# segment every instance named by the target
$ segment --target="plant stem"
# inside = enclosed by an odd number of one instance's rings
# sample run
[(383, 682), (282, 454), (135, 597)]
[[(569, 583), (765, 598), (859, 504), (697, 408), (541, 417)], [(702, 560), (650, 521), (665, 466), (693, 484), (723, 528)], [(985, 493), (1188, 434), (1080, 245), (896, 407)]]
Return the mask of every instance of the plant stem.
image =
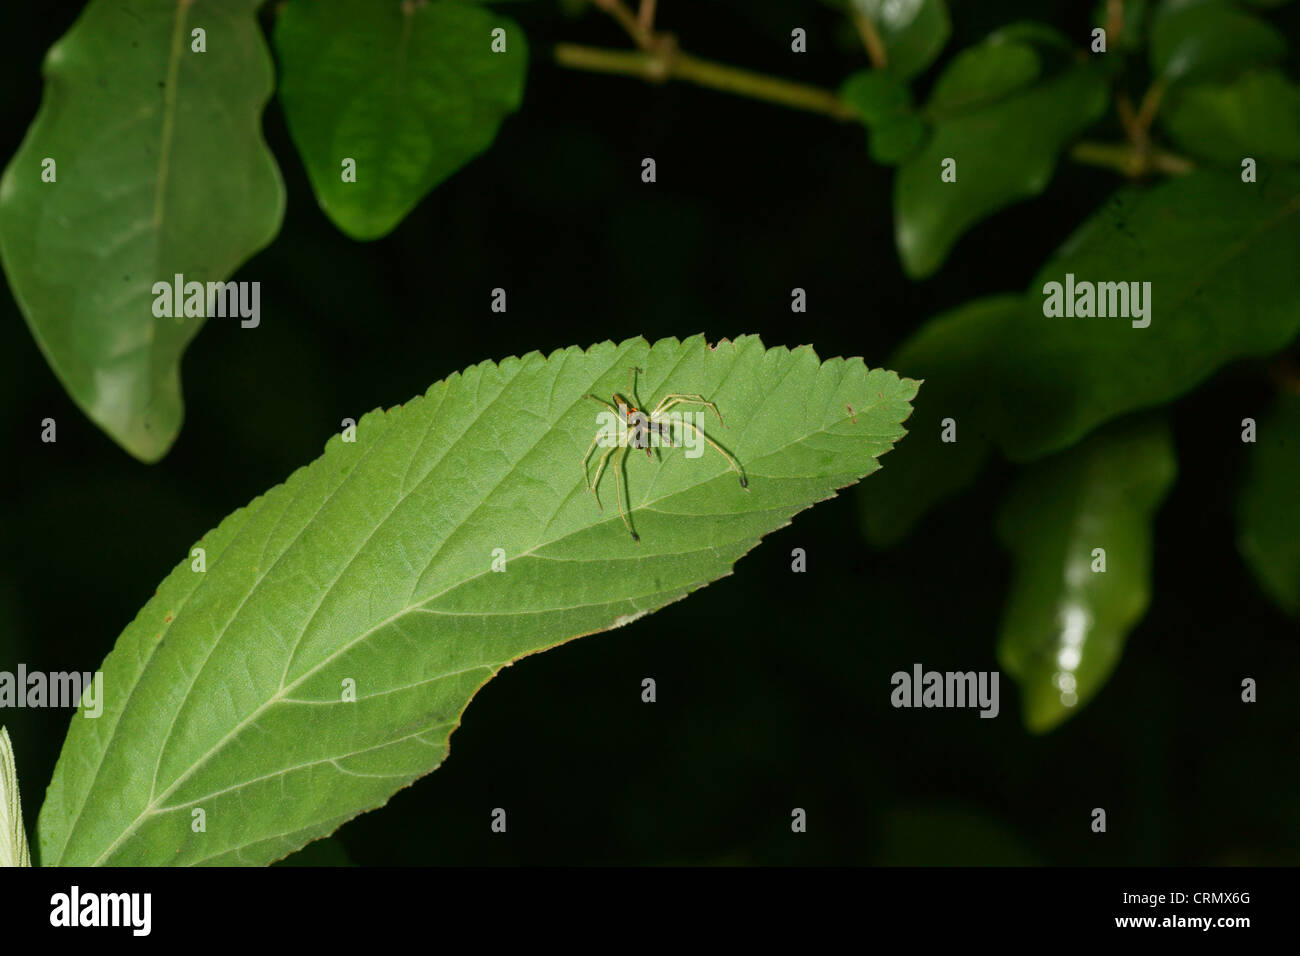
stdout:
[(1106, 25), (1107, 42), (1112, 47), (1118, 42), (1123, 32), (1124, 22), (1123, 0), (1107, 0)]
[(656, 9), (656, 0), (641, 0), (641, 4), (638, 13), (638, 24), (642, 31), (648, 34), (653, 31), (653, 27)]
[(651, 33), (621, 0), (591, 0), (595, 5), (610, 15), (639, 47), (645, 50), (653, 49), (654, 43)]
[(556, 62), (563, 66), (597, 72), (633, 76), (655, 82), (679, 79), (701, 86), (824, 115), (843, 121), (858, 120), (858, 113), (830, 90), (761, 74), (696, 57), (679, 50), (625, 51), (563, 43), (556, 45), (554, 52)]
[(1144, 134), (1148, 133), (1156, 115), (1165, 90), (1165, 84), (1163, 80), (1157, 79), (1151, 85), (1144, 96), (1137, 115), (1136, 120), (1138, 127)]
[(1136, 114), (1127, 93), (1121, 90), (1116, 97), (1116, 110), (1121, 123), (1130, 142), (1137, 144), (1141, 139), (1143, 134), (1138, 128)]
[(1080, 142), (1071, 149), (1071, 157), (1077, 162), (1114, 169), (1131, 178), (1138, 178), (1153, 170), (1173, 175), (1186, 174), (1194, 169), (1194, 164), (1184, 157), (1158, 149), (1142, 148), (1127, 144)]
[(864, 14), (855, 12), (851, 16), (874, 68), (879, 69), (885, 68), (887, 64), (887, 55), (884, 43), (873, 21)]

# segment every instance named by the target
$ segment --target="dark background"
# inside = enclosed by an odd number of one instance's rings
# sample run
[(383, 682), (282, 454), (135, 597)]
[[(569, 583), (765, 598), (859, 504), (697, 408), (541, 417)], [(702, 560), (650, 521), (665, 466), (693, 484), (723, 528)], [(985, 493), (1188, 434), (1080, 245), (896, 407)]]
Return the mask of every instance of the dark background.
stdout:
[[(1108, 686), (1069, 723), (1041, 738), (1022, 729), (1014, 684), (1004, 676), (998, 720), (967, 711), (892, 710), (888, 675), (920, 661), (927, 669), (995, 670), (994, 638), (1011, 568), (990, 520), (1012, 469), (994, 466), (964, 497), (933, 513), (900, 548), (876, 553), (859, 532), (855, 491), (802, 514), (737, 565), (735, 574), (644, 620), (519, 662), (485, 687), (468, 710), (443, 768), (340, 830), (333, 845), (357, 863), (869, 863), (1295, 864), (1300, 861), (1294, 690), (1300, 682), (1297, 628), (1263, 597), (1236, 555), (1231, 507), (1241, 468), (1240, 418), (1264, 411), (1271, 391), (1258, 364), (1234, 365), (1173, 408), (1181, 476), (1158, 516), (1153, 602)], [(868, 161), (862, 128), (697, 88), (564, 71), (549, 60), (556, 40), (626, 47), (618, 28), (596, 11), (568, 19), (551, 0), (500, 5), (526, 28), (533, 56), (524, 103), (488, 153), (438, 188), (386, 240), (360, 245), (339, 234), (318, 210), (274, 99), (264, 122), (290, 195), (282, 234), (233, 278), (262, 282), (262, 326), (210, 321), (183, 362), (187, 421), (173, 450), (159, 466), (140, 465), (95, 428), (62, 391), (5, 290), (0, 313), (0, 669), (92, 670), (189, 545), (223, 517), (318, 455), (343, 418), (404, 402), (451, 372), (485, 359), (621, 338), (760, 333), (767, 345), (813, 343), (821, 356), (862, 355), (874, 367), (928, 317), (980, 295), (1024, 288), (1045, 256), (1121, 182), (1113, 174), (1064, 162), (1043, 198), (1008, 210), (967, 234), (936, 278), (913, 284), (902, 277), (892, 239), (889, 171)], [(832, 88), (867, 60), (832, 8), (810, 0), (662, 0), (659, 22), (695, 54)], [(80, 4), (5, 4), (0, 16), (3, 157), (12, 155), (40, 103), (40, 58), (73, 21)], [(4, 712), (15, 743), (30, 833), (69, 719), (67, 710)], [(950, 54), (1013, 18), (1036, 17), (1085, 37), (1090, 4), (956, 2)], [(810, 55), (789, 52), (789, 29), (808, 29)], [(808, 290), (809, 314), (789, 313), (792, 287)], [(490, 289), (508, 289), (508, 314), (489, 312)], [(489, 832), (491, 808), (507, 808), (509, 833)], [(1240, 703), (1240, 680), (1259, 680), (1259, 703)], [(640, 182), (640, 159), (657, 159), (658, 184)], [(808, 573), (790, 573), (791, 548), (807, 549)], [(807, 809), (808, 833), (790, 833), (791, 808)], [(39, 422), (57, 419), (58, 444), (41, 444)], [(1091, 808), (1107, 809), (1109, 832), (1090, 832)], [(641, 703), (640, 681), (656, 678), (659, 702)], [(1297, 36), (1295, 12), (1273, 20)]]

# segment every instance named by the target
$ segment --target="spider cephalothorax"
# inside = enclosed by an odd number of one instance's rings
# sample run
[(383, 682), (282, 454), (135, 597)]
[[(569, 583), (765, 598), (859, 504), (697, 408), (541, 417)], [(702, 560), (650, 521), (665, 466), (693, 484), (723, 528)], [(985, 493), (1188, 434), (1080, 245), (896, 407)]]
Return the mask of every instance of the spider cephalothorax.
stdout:
[(598, 485), (610, 456), (617, 450), (623, 450), (614, 468), (620, 514), (633, 540), (639, 543), (640, 537), (632, 527), (628, 513), (630, 502), (624, 507), (623, 468), (630, 448), (644, 449), (649, 457), (653, 458), (652, 448), (660, 444), (675, 448), (683, 443), (672, 434), (674, 426), (697, 436), (721, 454), (738, 477), (742, 488), (748, 489), (747, 478), (735, 458), (695, 425), (679, 415), (670, 420), (666, 415), (675, 405), (696, 404), (710, 408), (722, 423), (722, 417), (716, 405), (697, 393), (667, 393), (648, 414), (635, 403), (635, 375), (641, 370), (634, 367), (629, 370), (628, 397), (618, 393), (612, 395), (612, 404), (594, 395), (587, 396), (613, 412), (620, 426), (615, 440), (599, 459), (594, 479), (589, 474), (588, 463), (593, 452), (606, 433), (604, 429), (597, 433), (582, 460), (586, 488), (593, 493), (599, 509)]

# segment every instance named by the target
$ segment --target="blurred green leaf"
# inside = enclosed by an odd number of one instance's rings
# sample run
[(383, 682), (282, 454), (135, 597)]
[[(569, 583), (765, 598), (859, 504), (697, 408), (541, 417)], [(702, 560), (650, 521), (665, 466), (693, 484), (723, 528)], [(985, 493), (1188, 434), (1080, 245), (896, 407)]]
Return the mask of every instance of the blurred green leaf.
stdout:
[[(39, 113), (0, 182), (0, 249), (9, 285), (40, 348), (69, 394), (94, 422), (133, 455), (151, 463), (165, 455), (179, 432), (183, 415), (179, 365), (183, 351), (202, 326), (205, 317), (155, 318), (153, 284), (183, 274), (186, 281), (221, 282), (278, 234), (286, 201), (279, 172), (260, 130), (260, 116), (273, 88), (273, 65), (254, 14), (261, 0), (233, 0), (219, 7), (150, 0), (92, 0), (65, 36), (52, 46), (44, 59), (45, 90)], [(191, 29), (206, 30), (206, 52), (192, 52)], [(55, 161), (56, 182), (42, 181), (44, 159)]]
[[(1145, 188), (1125, 187), (1071, 237), (1041, 271), (1026, 295), (986, 298), (930, 320), (891, 358), (890, 367), (927, 382), (916, 402), (911, 439), (896, 454), (862, 506), (867, 536), (878, 545), (890, 545), (906, 535), (923, 513), (976, 477), (992, 443), (1013, 460), (1032, 460), (1066, 448), (1109, 419), (1179, 397), (1233, 359), (1276, 352), (1300, 333), (1300, 289), (1290, 276), (1300, 256), (1300, 174), (1281, 169), (1265, 182), (1243, 184), (1238, 176), (1202, 171)], [(1069, 272), (1082, 282), (1151, 281), (1150, 326), (1138, 329), (1125, 317), (1045, 317), (1043, 285), (1063, 281)], [(948, 416), (957, 420), (958, 443), (941, 444), (939, 422)]]
[[(1104, 112), (1109, 94), (1103, 73), (1081, 65), (997, 103), (938, 121), (924, 147), (900, 167), (894, 183), (895, 239), (906, 274), (913, 278), (923, 278), (937, 271), (955, 243), (970, 227), (1005, 207), (1042, 192), (1050, 180), (1063, 145)], [(941, 165), (947, 157), (956, 161), (956, 182), (941, 181)]]
[(1269, 23), (1235, 6), (1227, 0), (1164, 0), (1154, 15), (1151, 30), (1150, 59), (1152, 71), (1168, 82), (1191, 80), (1245, 67), (1265, 65), (1283, 57), (1286, 52), (1286, 39)]
[[(867, 538), (878, 547), (890, 547), (907, 535), (925, 512), (969, 484), (981, 470), (991, 453), (990, 425), (1004, 414), (1001, 404), (1002, 389), (1011, 383), (1001, 383), (993, 367), (995, 349), (1008, 338), (1003, 329), (1022, 319), (1026, 305), (1023, 296), (1005, 295), (972, 301), (930, 320), (895, 353), (889, 364), (900, 373), (925, 382), (914, 402), (907, 441), (890, 454), (889, 466), (871, 482), (870, 491), (859, 496), (862, 519)], [(944, 420), (952, 418), (956, 441), (944, 442)]]
[(1243, 73), (1230, 82), (1191, 85), (1174, 92), (1158, 114), (1163, 129), (1181, 149), (1212, 161), (1239, 167), (1244, 157), (1251, 157), (1259, 162), (1300, 163), (1300, 89), (1277, 70), (1253, 71)]
[(917, 114), (909, 113), (881, 123), (871, 129), (869, 136), (869, 150), (871, 158), (878, 163), (886, 165), (895, 165), (901, 163), (916, 152), (924, 142), (928, 129), (924, 121)]
[(885, 47), (888, 72), (902, 79), (909, 79), (924, 71), (941, 53), (951, 33), (951, 22), (945, 0), (849, 0), (855, 10), (871, 19), (878, 29)]
[(1114, 424), (1065, 452), (1029, 467), (1016, 482), (999, 514), (999, 535), (1013, 555), (1015, 569), (997, 645), (1000, 666), (1019, 682), (1024, 722), (1031, 731), (1046, 732), (1071, 716), (1103, 686), (1120, 658), (1127, 635), (1145, 613), (1149, 601), (1153, 516), (1173, 481), (1177, 470), (1172, 440), (1163, 422), (1149, 420)]
[(911, 91), (897, 78), (885, 72), (874, 70), (862, 70), (852, 74), (841, 86), (841, 97), (856, 107), (869, 128), (868, 142), (871, 158), (881, 164), (892, 165), (900, 162), (919, 148), (926, 134), (926, 125), (912, 110)]
[(976, 106), (994, 102), (1032, 83), (1040, 74), (1041, 65), (1039, 57), (1032, 46), (1019, 42), (1003, 42), (994, 44), (984, 43), (962, 51), (945, 68), (937, 80), (925, 109), (929, 118), (940, 118), (945, 114), (958, 113)]
[(864, 69), (856, 72), (848, 77), (841, 86), (840, 97), (857, 109), (866, 124), (871, 126), (907, 113), (912, 109), (912, 98), (909, 88), (896, 77), (878, 70)]
[[(280, 97), (291, 136), (300, 153), (319, 204), (340, 230), (356, 240), (370, 240), (389, 234), (428, 192), (490, 146), (504, 118), (521, 104), (527, 61), (525, 33), (513, 21), (484, 7), (451, 0), (416, 5), (365, 0), (290, 0), (281, 12), (273, 34), (281, 66)], [(505, 29), (506, 52), (492, 52), (492, 30)], [(343, 181), (343, 163), (348, 159), (355, 161), (355, 182)]]
[(989, 44), (1016, 43), (1030, 44), (1040, 51), (1049, 50), (1072, 57), (1075, 52), (1075, 48), (1069, 36), (1054, 27), (1035, 21), (1024, 20), (1012, 22), (989, 33), (984, 42)]
[(1271, 414), (1257, 423), (1256, 443), (1247, 445), (1247, 474), (1238, 498), (1238, 542), (1241, 553), (1264, 591), (1288, 614), (1300, 619), (1300, 395), (1283, 392)]
[[(104, 712), (97, 720), (74, 718), (39, 817), (41, 860), (47, 864), (266, 864), (330, 832), (441, 765), (462, 713), (480, 686), (511, 662), (578, 637), (625, 625), (730, 573), (735, 562), (795, 514), (880, 468), (879, 459), (900, 437), (918, 384), (855, 360), (820, 360), (810, 347), (766, 349), (754, 335), (709, 345), (698, 335), (686, 341), (636, 339), (483, 363), (432, 386), (422, 398), (362, 417), (352, 442), (331, 438), (322, 457), (234, 514), (201, 539), (207, 569), (197, 574), (188, 554), (120, 637), (102, 667)], [(583, 484), (583, 457), (609, 414), (588, 397), (626, 389), (631, 367), (641, 367), (638, 397), (647, 404), (671, 392), (700, 393), (715, 402), (726, 423), (709, 426), (745, 468), (748, 491), (714, 449), (660, 449), (661, 459), (635, 453), (605, 472), (603, 513)], [(640, 545), (628, 534), (615, 503), (615, 480), (623, 472)], [(206, 831), (190, 829), (195, 809), (206, 812)]]
[[(1197, 386), (1229, 360), (1273, 353), (1291, 341), (1300, 329), (1300, 286), (1293, 278), (1300, 257), (1300, 174), (1281, 168), (1257, 183), (1243, 183), (1237, 174), (1205, 170), (1170, 179), (1149, 188), (1125, 187), (1073, 235), (1039, 273), (1026, 293), (1032, 304), (1020, 323), (1008, 323), (996, 348), (1004, 363), (995, 370), (996, 380), (1012, 383), (1014, 394), (1000, 427), (999, 445), (1013, 459), (1035, 458), (1069, 446), (1097, 425), (1130, 411), (1163, 403)], [(1150, 282), (1149, 327), (1136, 328), (1124, 317), (1048, 317), (1043, 314), (1045, 284), (1065, 282), (1067, 273), (1087, 282)]]

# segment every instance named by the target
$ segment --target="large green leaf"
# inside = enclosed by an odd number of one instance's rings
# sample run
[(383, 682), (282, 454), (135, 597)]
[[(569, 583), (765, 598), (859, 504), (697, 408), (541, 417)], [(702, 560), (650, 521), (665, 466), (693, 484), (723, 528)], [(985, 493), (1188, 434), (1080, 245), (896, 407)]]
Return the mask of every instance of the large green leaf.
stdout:
[(907, 535), (926, 511), (971, 483), (990, 456), (993, 425), (1003, 417), (1002, 394), (1013, 385), (991, 369), (998, 356), (991, 351), (1004, 339), (1003, 327), (1024, 317), (1024, 299), (1020, 296), (1006, 295), (975, 300), (929, 321), (894, 354), (889, 365), (901, 373), (925, 382), (915, 401), (909, 424), (909, 439), (892, 454), (888, 468), (868, 486), (870, 492), (860, 495), (863, 524), (868, 538), (879, 547), (891, 546)]
[[(960, 236), (978, 222), (1009, 205), (1043, 191), (1050, 180), (1059, 153), (1066, 142), (1104, 112), (1108, 95), (1104, 74), (1088, 65), (1068, 70), (1032, 88), (976, 110), (944, 118), (936, 124), (928, 143), (900, 167), (894, 183), (895, 237), (904, 269), (914, 279), (936, 272)], [(941, 180), (942, 163), (951, 157), (956, 162), (956, 182)]]
[[(324, 456), (233, 515), (197, 543), (206, 550), (206, 573), (195, 573), (188, 557), (166, 578), (103, 664), (105, 711), (98, 720), (74, 719), (38, 821), (45, 864), (268, 863), (329, 832), (438, 766), (470, 697), (497, 671), (522, 656), (633, 621), (729, 573), (735, 561), (800, 510), (869, 474), (899, 437), (918, 384), (852, 359), (820, 362), (811, 348), (765, 350), (753, 335), (710, 347), (698, 336), (683, 342), (633, 340), (482, 364), (449, 378), (405, 406), (368, 414), (359, 422), (353, 444), (331, 438)], [(625, 470), (639, 546), (622, 525), (610, 471), (604, 475), (602, 514), (584, 485), (579, 465), (605, 410), (585, 396), (623, 391), (630, 367), (640, 366), (639, 395), (645, 405), (668, 392), (699, 393), (716, 402), (726, 427), (710, 416), (700, 425), (733, 452), (749, 478), (747, 491), (713, 448), (699, 458), (666, 448), (661, 461), (631, 454)], [(356, 703), (339, 699), (348, 679), (356, 681)], [(193, 832), (192, 814), (205, 812), (206, 832)]]
[(1241, 9), (1227, 0), (1164, 0), (1154, 15), (1151, 30), (1150, 59), (1152, 71), (1168, 82), (1200, 79), (1248, 66), (1265, 65), (1282, 58), (1286, 51), (1286, 42), (1283, 36), (1267, 22)]
[(902, 79), (908, 79), (920, 73), (934, 61), (942, 51), (951, 33), (951, 22), (945, 0), (848, 0), (854, 9), (871, 20), (879, 32), (886, 51), (886, 67), (890, 73)]
[(1263, 589), (1277, 604), (1291, 615), (1300, 618), (1300, 395), (1283, 393), (1271, 415), (1257, 423), (1256, 444), (1247, 444), (1248, 472), (1238, 499), (1238, 542), (1240, 551)]
[[(1243, 183), (1238, 174), (1206, 171), (1171, 179), (1149, 189), (1125, 188), (1074, 234), (1042, 269), (1027, 292), (1030, 303), (1022, 322), (1005, 325), (1003, 337), (994, 347), (1008, 364), (999, 369), (1002, 381), (1014, 383), (1014, 398), (1000, 424), (999, 442), (1010, 458), (1033, 458), (1067, 446), (1104, 421), (1133, 410), (1163, 403), (1193, 388), (1230, 360), (1275, 352), (1300, 333), (1300, 286), (1294, 280), (1295, 264), (1300, 261), (1300, 174), (1278, 169), (1257, 183)], [(1049, 318), (1043, 314), (1045, 284), (1065, 281), (1068, 273), (1078, 281), (1150, 282), (1149, 327), (1135, 329), (1127, 318)]]
[(1181, 149), (1216, 162), (1239, 167), (1244, 158), (1250, 157), (1259, 162), (1300, 163), (1300, 89), (1277, 70), (1243, 72), (1231, 82), (1195, 84), (1180, 90), (1161, 108), (1160, 119), (1163, 128)]
[[(163, 457), (178, 433), (183, 415), (178, 361), (201, 325), (204, 317), (155, 318), (153, 284), (183, 274), (186, 281), (223, 281), (278, 233), (284, 211), (284, 194), (279, 172), (260, 132), (260, 114), (273, 89), (272, 63), (254, 13), (260, 0), (92, 0), (68, 33), (47, 52), (44, 64), (46, 87), (39, 113), (0, 182), (0, 250), (10, 287), (39, 345), (70, 395), (98, 425), (131, 453), (149, 462)], [(206, 52), (192, 52), (192, 30), (205, 30)], [(43, 160), (54, 159), (56, 182), (42, 181)]]
[(999, 533), (1015, 559), (1014, 575), (999, 636), (999, 664), (1020, 683), (1025, 724), (1035, 732), (1047, 731), (1072, 715), (1101, 688), (1117, 664), (1128, 633), (1142, 617), (1149, 602), (1153, 516), (1176, 475), (1176, 461), (1171, 439), (1163, 422), (1141, 421), (1114, 424), (1073, 448), (1027, 469), (1010, 493), (999, 516)]
[[(280, 97), (291, 136), (300, 153), (321, 208), (344, 233), (358, 240), (371, 240), (389, 233), (429, 191), (489, 147), (505, 117), (521, 103), (527, 60), (524, 32), (511, 20), (486, 8), (451, 0), (417, 4), (368, 0), (289, 0), (280, 14), (273, 37), (281, 63)], [(492, 52), (493, 30), (504, 29), (505, 52)], [(355, 181), (344, 181), (346, 160), (355, 163)]]

